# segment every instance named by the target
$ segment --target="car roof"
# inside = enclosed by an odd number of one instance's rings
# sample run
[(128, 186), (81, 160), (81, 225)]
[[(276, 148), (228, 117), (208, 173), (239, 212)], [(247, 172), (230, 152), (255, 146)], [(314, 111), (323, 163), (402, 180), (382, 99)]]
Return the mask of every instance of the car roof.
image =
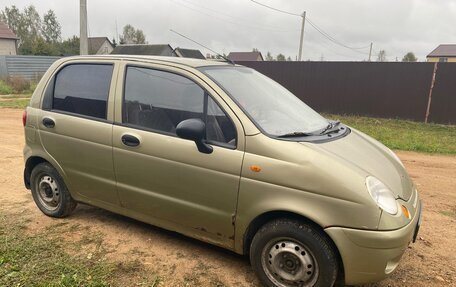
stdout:
[(183, 65), (195, 68), (199, 67), (208, 66), (226, 66), (230, 65), (230, 63), (218, 60), (205, 60), (201, 59), (187, 58), (168, 56), (154, 56), (132, 55), (88, 55), (86, 56), (73, 56), (66, 59), (75, 60), (102, 59), (123, 60), (142, 61), (147, 62), (151, 61), (160, 62), (164, 62)]

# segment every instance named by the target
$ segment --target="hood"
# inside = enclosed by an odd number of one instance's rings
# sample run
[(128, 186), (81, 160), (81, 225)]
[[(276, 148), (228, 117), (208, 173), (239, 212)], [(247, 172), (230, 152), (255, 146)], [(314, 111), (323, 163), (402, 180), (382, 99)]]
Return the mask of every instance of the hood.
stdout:
[(350, 165), (364, 176), (372, 175), (382, 181), (385, 185), (389, 187), (396, 197), (407, 201), (411, 196), (413, 187), (410, 179), (402, 163), (396, 159), (391, 150), (390, 150), (382, 144), (374, 139), (356, 130), (351, 128), (352, 132), (348, 135), (344, 137), (327, 143), (315, 144), (301, 143), (326, 154), (333, 159), (344, 162)]

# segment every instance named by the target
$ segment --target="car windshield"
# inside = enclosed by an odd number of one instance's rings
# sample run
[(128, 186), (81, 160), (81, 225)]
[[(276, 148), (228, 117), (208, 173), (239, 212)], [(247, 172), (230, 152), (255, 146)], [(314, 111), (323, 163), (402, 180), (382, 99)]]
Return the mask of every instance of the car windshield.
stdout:
[(275, 81), (250, 68), (245, 67), (221, 66), (215, 67), (203, 67), (199, 69), (207, 75), (225, 90), (232, 98), (259, 128), (266, 133), (272, 136), (285, 136), (293, 134), (298, 135), (311, 134), (324, 129), (328, 126), (329, 122), (323, 117), (304, 103), (293, 94)]

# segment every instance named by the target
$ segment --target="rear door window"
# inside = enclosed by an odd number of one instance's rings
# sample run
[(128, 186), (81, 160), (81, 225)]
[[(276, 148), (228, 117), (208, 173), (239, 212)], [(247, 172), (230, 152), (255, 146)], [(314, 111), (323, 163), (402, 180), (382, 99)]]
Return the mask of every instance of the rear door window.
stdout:
[(124, 92), (123, 113), (123, 123), (136, 127), (160, 132), (171, 135), (176, 135), (176, 127), (181, 121), (192, 118), (199, 118), (206, 122), (206, 138), (208, 142), (230, 147), (236, 147), (236, 130), (232, 122), (223, 111), (204, 89), (190, 79), (173, 73), (146, 68), (129, 66), (127, 69)]
[(113, 64), (72, 64), (66, 66), (57, 73), (55, 80), (52, 105), (53, 110), (68, 112), (74, 114), (101, 119), (106, 119), (107, 113), (107, 104), (113, 69)]

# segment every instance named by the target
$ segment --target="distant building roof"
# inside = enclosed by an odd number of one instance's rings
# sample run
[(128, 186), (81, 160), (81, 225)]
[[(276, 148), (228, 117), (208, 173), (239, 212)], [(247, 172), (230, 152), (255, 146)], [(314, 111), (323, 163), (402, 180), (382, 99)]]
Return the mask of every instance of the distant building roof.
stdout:
[(192, 49), (187, 49), (179, 48), (179, 47), (173, 50), (177, 57), (192, 58), (201, 59), (205, 59), (204, 55), (198, 50)]
[(259, 52), (230, 52), (228, 56), (229, 59), (236, 62), (237, 61), (263, 61), (263, 58), (261, 53)]
[(92, 37), (88, 38), (88, 43), (89, 53), (91, 53), (92, 54), (97, 52), (102, 46), (105, 41), (108, 41), (111, 46), (114, 47), (110, 40), (106, 37)]
[(129, 44), (127, 45), (119, 45), (115, 47), (111, 54), (116, 54), (139, 55), (146, 55), (167, 56), (173, 56), (173, 51), (172, 47), (168, 44), (151, 45), (149, 44)]
[(0, 39), (10, 39), (17, 40), (18, 38), (15, 34), (7, 25), (2, 22), (0, 22)]
[(428, 53), (427, 57), (456, 57), (456, 44), (441, 44), (429, 54)]

